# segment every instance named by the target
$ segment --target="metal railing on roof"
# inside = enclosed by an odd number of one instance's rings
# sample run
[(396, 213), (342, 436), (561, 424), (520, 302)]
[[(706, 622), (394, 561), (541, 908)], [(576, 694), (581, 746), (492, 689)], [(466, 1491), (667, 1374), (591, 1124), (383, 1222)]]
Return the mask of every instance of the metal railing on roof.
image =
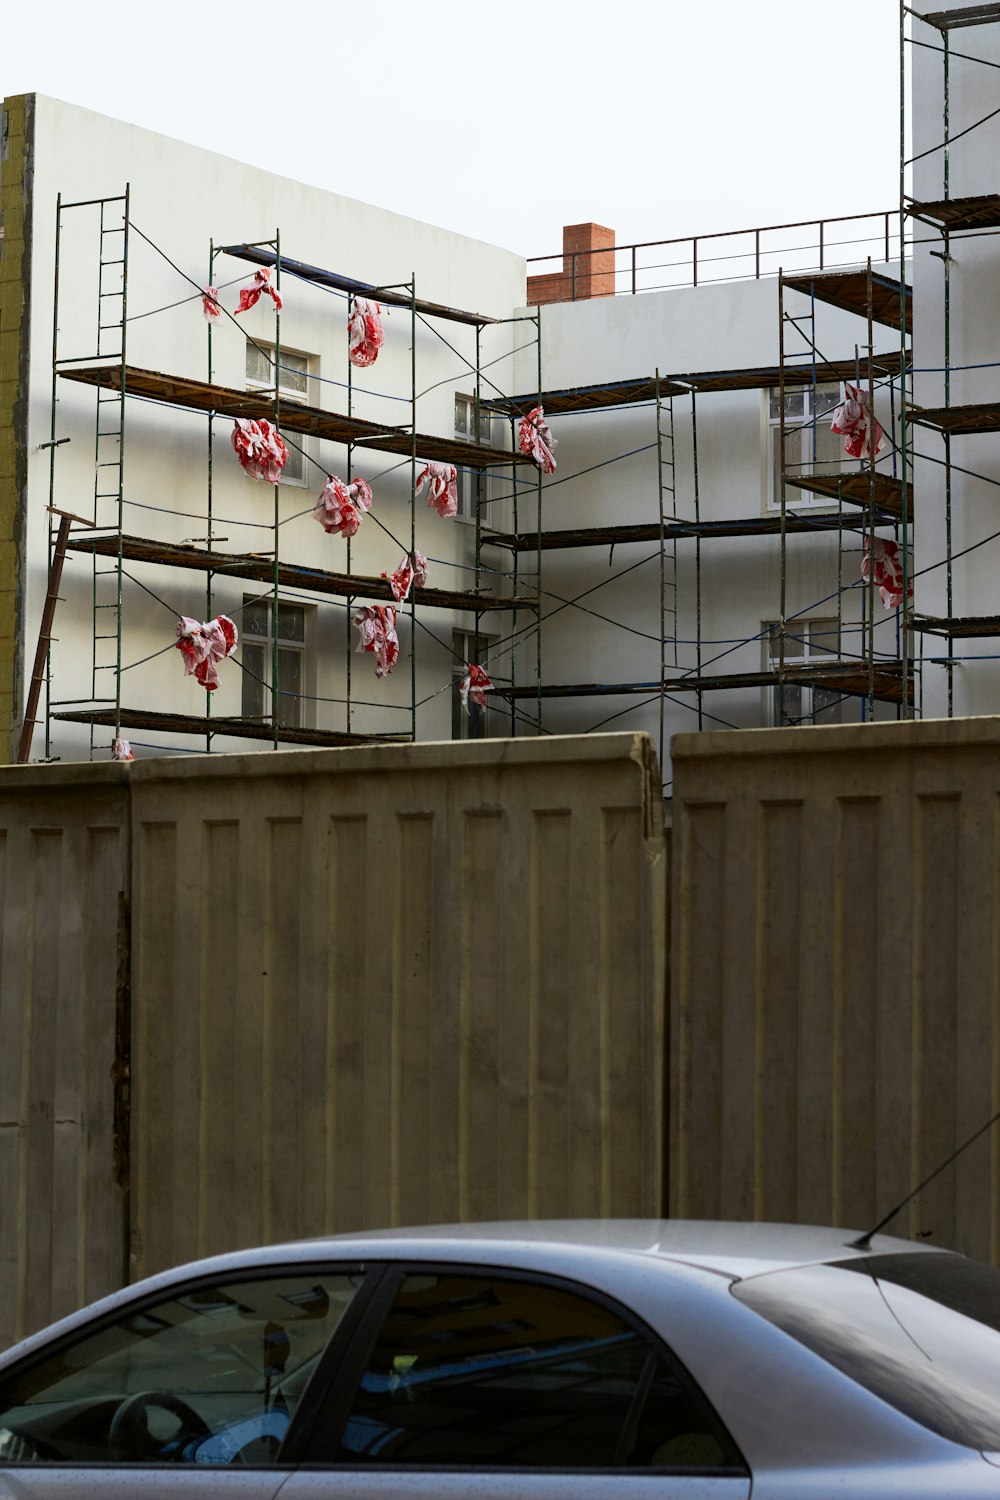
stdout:
[(767, 277), (783, 271), (823, 271), (867, 260), (890, 262), (900, 257), (899, 210), (895, 208), (874, 213), (858, 214), (669, 239), (528, 258), (529, 276), (546, 276), (563, 285), (552, 288), (559, 294), (545, 299), (565, 301), (600, 296), (634, 294), (645, 291)]

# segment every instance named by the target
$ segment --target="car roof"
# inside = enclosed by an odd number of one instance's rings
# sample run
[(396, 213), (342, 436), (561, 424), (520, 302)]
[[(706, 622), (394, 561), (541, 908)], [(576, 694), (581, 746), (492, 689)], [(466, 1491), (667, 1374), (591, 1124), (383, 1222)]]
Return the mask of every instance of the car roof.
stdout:
[(938, 1248), (881, 1235), (873, 1237), (868, 1249), (857, 1249), (858, 1230), (770, 1223), (706, 1221), (605, 1219), (452, 1224), (358, 1232), (237, 1250), (163, 1270), (111, 1293), (0, 1353), (2, 1367), (45, 1345), (49, 1339), (71, 1333), (96, 1317), (115, 1313), (135, 1300), (162, 1294), (192, 1278), (249, 1275), (272, 1268), (315, 1267), (326, 1260), (446, 1262), (534, 1272), (616, 1285), (626, 1258), (637, 1268), (658, 1263), (676, 1268), (675, 1274), (717, 1276), (721, 1289), (735, 1280), (793, 1267), (889, 1253), (925, 1254)]
[(736, 1279), (799, 1265), (830, 1262), (883, 1253), (926, 1253), (940, 1248), (883, 1235), (873, 1237), (869, 1246), (857, 1248), (861, 1230), (775, 1223), (677, 1220), (603, 1220), (559, 1220), (426, 1226), (353, 1233), (271, 1247), (276, 1259), (292, 1251), (294, 1258), (322, 1253), (325, 1246), (334, 1254), (349, 1250), (365, 1258), (431, 1258), (477, 1260), (544, 1252), (557, 1256), (570, 1250), (657, 1258), (681, 1262)]

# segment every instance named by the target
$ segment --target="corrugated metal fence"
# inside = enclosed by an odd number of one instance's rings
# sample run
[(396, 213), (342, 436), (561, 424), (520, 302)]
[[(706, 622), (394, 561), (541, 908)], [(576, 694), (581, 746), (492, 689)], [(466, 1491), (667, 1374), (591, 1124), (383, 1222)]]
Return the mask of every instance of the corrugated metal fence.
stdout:
[[(151, 760), (124, 766), (26, 767), (0, 771), (0, 864), (7, 880), (0, 932), (0, 1183), (3, 1292), (17, 1287), (0, 1343), (122, 1281), (126, 1193), (131, 1277), (217, 1249), (359, 1227), (468, 1218), (659, 1214), (662, 1204), (666, 869), (657, 775), (646, 738), (622, 735)], [(131, 964), (121, 960), (131, 906)]]
[(120, 1283), (125, 1241), (123, 1185), (125, 1164), (115, 1149), (115, 1111), (122, 1098), (123, 1025), (127, 978), (127, 783), (121, 767), (53, 766), (0, 772), (0, 1346)]
[[(671, 1017), (671, 1212), (685, 1216), (757, 1218), (870, 1226), (1000, 1107), (1000, 720), (972, 720), (680, 736), (674, 739), (674, 933)], [(1000, 1251), (1000, 1132), (997, 1125), (888, 1227), (996, 1260)]]
[[(0, 1344), (134, 1275), (215, 1249), (340, 1229), (457, 1218), (659, 1214), (664, 1206), (666, 870), (657, 778), (644, 737), (613, 736), (159, 760), (123, 765), (9, 768), (0, 781)], [(678, 1215), (872, 1224), (1000, 1105), (1000, 720), (680, 736), (674, 741), (673, 950), (670, 1032), (669, 1210)], [(1000, 1126), (934, 1182), (892, 1227), (1000, 1260)]]

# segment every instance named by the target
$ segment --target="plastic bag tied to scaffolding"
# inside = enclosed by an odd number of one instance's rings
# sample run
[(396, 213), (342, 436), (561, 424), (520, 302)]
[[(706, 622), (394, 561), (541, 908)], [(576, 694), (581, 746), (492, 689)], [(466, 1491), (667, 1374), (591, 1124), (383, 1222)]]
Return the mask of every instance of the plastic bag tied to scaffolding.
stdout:
[[(875, 584), (887, 610), (899, 608), (903, 603), (903, 563), (898, 544), (891, 540), (874, 539), (873, 546), (867, 534), (864, 539), (864, 553), (861, 565), (861, 577), (868, 583), (873, 570)], [(913, 593), (912, 578), (908, 578), (906, 584), (906, 597), (911, 600)]]
[(359, 636), (357, 650), (375, 655), (375, 678), (388, 677), (399, 658), (399, 643), (395, 627), (397, 610), (392, 606), (373, 605), (363, 607), (352, 617)]
[(134, 761), (134, 757), (129, 740), (122, 738), (115, 738), (112, 743), (112, 761)]
[(419, 550), (415, 550), (401, 559), (395, 571), (390, 575), (383, 571), (380, 576), (388, 581), (397, 604), (405, 602), (413, 585), (422, 588), (427, 584), (427, 560)]
[(844, 452), (857, 460), (879, 454), (886, 441), (884, 430), (870, 411), (868, 393), (850, 385), (845, 385), (845, 398), (835, 410), (831, 420), (831, 432), (845, 437)]
[(211, 692), (219, 686), (217, 664), (233, 653), (238, 641), (238, 631), (233, 621), (225, 615), (221, 615), (203, 625), (193, 618), (181, 616), (176, 624), (177, 646), (184, 658), (185, 675), (194, 675), (199, 683)]
[(244, 313), (254, 307), (262, 294), (267, 293), (274, 303), (276, 310), (280, 312), (283, 306), (281, 295), (271, 281), (271, 270), (267, 267), (260, 267), (248, 285), (240, 289), (238, 306), (235, 310), (236, 314)]
[(270, 483), (277, 483), (288, 458), (287, 446), (274, 425), (266, 419), (236, 418), (232, 438), (232, 445), (245, 472), (254, 479), (265, 479)]
[(485, 707), (485, 694), (493, 689), (493, 685), (484, 668), (478, 665), (467, 664), (466, 673), (460, 685), (460, 697), (466, 713), (470, 712), (469, 706), (470, 702), (480, 708)]
[(544, 474), (554, 473), (556, 466), (553, 450), (557, 445), (545, 420), (543, 407), (539, 405), (530, 411), (519, 423), (518, 442), (520, 452), (534, 459)]
[(314, 508), (314, 516), (327, 533), (350, 537), (356, 534), (360, 526), (363, 515), (371, 509), (373, 494), (367, 482), (360, 478), (347, 485), (335, 476), (329, 476)]
[(202, 301), (202, 308), (205, 319), (210, 322), (220, 319), (221, 311), (218, 290), (214, 285), (203, 288)]
[(374, 364), (384, 341), (384, 333), (381, 317), (381, 305), (377, 302), (356, 296), (352, 301), (348, 321), (349, 347), (348, 356), (352, 365), (359, 368), (366, 368)]
[(450, 518), (456, 516), (458, 508), (457, 471), (454, 465), (430, 461), (416, 479), (414, 494), (419, 496), (426, 483), (428, 489), (427, 502), (428, 507), (434, 509), (443, 518)]

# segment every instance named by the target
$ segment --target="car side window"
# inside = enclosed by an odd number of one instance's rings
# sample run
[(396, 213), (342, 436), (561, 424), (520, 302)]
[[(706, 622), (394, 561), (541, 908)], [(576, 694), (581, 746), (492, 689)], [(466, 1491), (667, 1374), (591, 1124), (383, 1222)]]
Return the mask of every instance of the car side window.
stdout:
[(498, 1274), (408, 1274), (402, 1280), (377, 1335), (353, 1397), (336, 1458), (339, 1463), (462, 1467), (744, 1469), (740, 1456), (698, 1390), (643, 1334), (601, 1301), (546, 1282)]
[(296, 1405), (321, 1354), (363, 1277), (347, 1270), (343, 1274), (283, 1273), (266, 1278), (195, 1284), (159, 1302), (146, 1303), (60, 1346), (56, 1352), (24, 1365), (0, 1383), (0, 1465), (53, 1462), (61, 1465), (168, 1462), (214, 1465), (274, 1463)]

